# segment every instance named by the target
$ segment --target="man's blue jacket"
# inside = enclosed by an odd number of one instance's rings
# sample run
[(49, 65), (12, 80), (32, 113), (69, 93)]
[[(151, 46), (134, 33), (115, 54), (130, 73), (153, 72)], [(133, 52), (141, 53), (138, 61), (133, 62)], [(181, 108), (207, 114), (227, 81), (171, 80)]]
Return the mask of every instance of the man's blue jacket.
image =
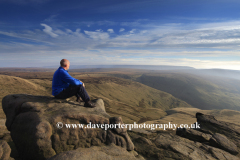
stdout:
[(71, 84), (72, 85), (82, 85), (82, 82), (79, 80), (72, 77), (68, 74), (68, 71), (61, 67), (59, 67), (55, 72), (53, 76), (52, 83), (52, 95), (54, 96), (58, 94), (65, 89)]

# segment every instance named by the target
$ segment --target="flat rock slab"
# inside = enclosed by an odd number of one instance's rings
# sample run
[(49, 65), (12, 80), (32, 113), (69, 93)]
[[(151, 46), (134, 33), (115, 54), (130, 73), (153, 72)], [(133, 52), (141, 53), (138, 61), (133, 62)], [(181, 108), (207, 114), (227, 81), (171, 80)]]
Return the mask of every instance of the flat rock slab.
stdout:
[(113, 144), (111, 144), (107, 146), (94, 146), (90, 148), (83, 148), (85, 149), (79, 148), (75, 150), (69, 151), (68, 151), (61, 153), (50, 158), (47, 160), (144, 160), (144, 158), (143, 157), (133, 153), (127, 151), (121, 147), (117, 146)]

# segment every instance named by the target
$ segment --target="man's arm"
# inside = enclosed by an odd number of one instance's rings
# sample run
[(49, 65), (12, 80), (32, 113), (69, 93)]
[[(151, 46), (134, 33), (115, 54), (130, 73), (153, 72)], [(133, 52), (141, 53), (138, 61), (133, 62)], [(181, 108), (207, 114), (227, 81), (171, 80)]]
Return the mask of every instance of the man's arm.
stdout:
[(72, 85), (82, 85), (83, 83), (79, 80), (72, 77), (67, 73), (69, 72), (63, 72), (62, 79), (63, 81), (68, 83)]

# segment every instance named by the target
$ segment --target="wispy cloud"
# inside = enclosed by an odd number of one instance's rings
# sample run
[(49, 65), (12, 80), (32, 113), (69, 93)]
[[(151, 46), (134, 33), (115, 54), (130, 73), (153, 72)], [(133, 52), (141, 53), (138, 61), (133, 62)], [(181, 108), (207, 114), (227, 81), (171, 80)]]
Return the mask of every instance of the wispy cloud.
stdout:
[(48, 34), (52, 37), (54, 38), (58, 37), (58, 35), (52, 32), (52, 28), (49, 26), (45, 24), (40, 24), (46, 28), (42, 30), (44, 31), (44, 32)]
[[(82, 34), (81, 29), (77, 28), (75, 32), (70, 29), (61, 30), (57, 29), (53, 30), (49, 25), (41, 23), (41, 26), (45, 27), (42, 31), (48, 35), (56, 39), (50, 39), (43, 35), (40, 30), (25, 31), (21, 33), (11, 32), (6, 32), (0, 31), (0, 34), (6, 35), (12, 37), (27, 39), (37, 41), (48, 42), (57, 45), (63, 44), (67, 44), (73, 41), (73, 40), (79, 43), (88, 42), (91, 47), (96, 46), (93, 48), (121, 47), (127, 49), (132, 49), (135, 47), (140, 47), (145, 50), (150, 48), (155, 49), (174, 49), (185, 50), (201, 48), (216, 49), (214, 50), (226, 49), (230, 50), (235, 49), (240, 49), (240, 24), (239, 20), (234, 22), (227, 22), (203, 24), (197, 27), (189, 25), (179, 24), (167, 24), (159, 25), (159, 27), (155, 28), (146, 29), (142, 30), (134, 28), (127, 32), (124, 32), (124, 34), (120, 34), (113, 37), (110, 37), (109, 33), (114, 33), (114, 29), (108, 29), (106, 33), (102, 29), (98, 29), (94, 31), (88, 30), (84, 30)], [(92, 45), (90, 40), (102, 40), (100, 41), (95, 41)], [(122, 32), (125, 30), (121, 27), (120, 31)], [(104, 43), (104, 46), (100, 45)]]
[(106, 30), (110, 33), (114, 33), (114, 31), (115, 30), (111, 29)]
[(96, 32), (92, 31), (85, 31), (83, 32), (91, 38), (95, 40), (107, 40), (109, 38), (109, 34), (105, 32), (101, 32), (97, 31)]
[(119, 22), (110, 21), (104, 20), (106, 21), (89, 21), (75, 22), (74, 23), (80, 26), (88, 26), (89, 27), (94, 25), (103, 26), (112, 26), (119, 25)]
[(136, 29), (132, 29), (129, 33), (131, 34), (135, 33)]
[(126, 30), (124, 28), (120, 28), (119, 32), (122, 32)]
[[(0, 31), (0, 34), (19, 39), (15, 43), (13, 40), (0, 44), (1, 49), (0, 54), (9, 53), (34, 54), (38, 53), (45, 54), (50, 53), (54, 56), (67, 53), (72, 56), (83, 56), (85, 52), (92, 57), (97, 57), (101, 56), (111, 58), (115, 57), (114, 61), (118, 59), (121, 64), (125, 63), (152, 64), (161, 64), (172, 65), (170, 64), (186, 65), (199, 68), (203, 68), (207, 66), (213, 68), (221, 65), (215, 61), (207, 61), (206, 59), (214, 57), (217, 58), (230, 56), (240, 57), (240, 29), (238, 21), (230, 22), (209, 23), (196, 26), (191, 24), (164, 24), (154, 28), (144, 28), (144, 30), (137, 28), (133, 28), (126, 32), (120, 29), (122, 33), (120, 34), (115, 33), (114, 36), (109, 36), (115, 31), (109, 28), (106, 32), (101, 29), (93, 30), (85, 30), (69, 28), (60, 29), (55, 27), (53, 28), (46, 24), (41, 24), (41, 26), (46, 27), (42, 30), (29, 30), (16, 33), (17, 32), (8, 32)], [(230, 60), (225, 63), (224, 67), (226, 68), (235, 67), (240, 64), (236, 62), (238, 61)], [(161, 58), (169, 56), (171, 60), (162, 62)], [(175, 62), (172, 57), (178, 57), (179, 62)], [(20, 38), (23, 42), (18, 42)], [(219, 62), (223, 62), (220, 58)], [(49, 38), (50, 36), (54, 38)]]

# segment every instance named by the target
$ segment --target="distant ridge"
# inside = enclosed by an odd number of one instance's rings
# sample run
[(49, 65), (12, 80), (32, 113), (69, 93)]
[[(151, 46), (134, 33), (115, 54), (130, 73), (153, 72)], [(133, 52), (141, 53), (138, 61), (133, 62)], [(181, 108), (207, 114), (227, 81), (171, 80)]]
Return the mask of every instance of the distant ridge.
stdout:
[(200, 75), (210, 76), (223, 77), (234, 79), (240, 79), (240, 70), (236, 70), (220, 69), (198, 69), (194, 71), (188, 70), (184, 72), (186, 72), (191, 74)]
[[(78, 69), (95, 68), (124, 68), (139, 69), (156, 70), (187, 70), (191, 69), (192, 70), (196, 68), (185, 66), (176, 66), (160, 65), (71, 65), (71, 69)], [(56, 68), (56, 66), (46, 66), (43, 68)]]

